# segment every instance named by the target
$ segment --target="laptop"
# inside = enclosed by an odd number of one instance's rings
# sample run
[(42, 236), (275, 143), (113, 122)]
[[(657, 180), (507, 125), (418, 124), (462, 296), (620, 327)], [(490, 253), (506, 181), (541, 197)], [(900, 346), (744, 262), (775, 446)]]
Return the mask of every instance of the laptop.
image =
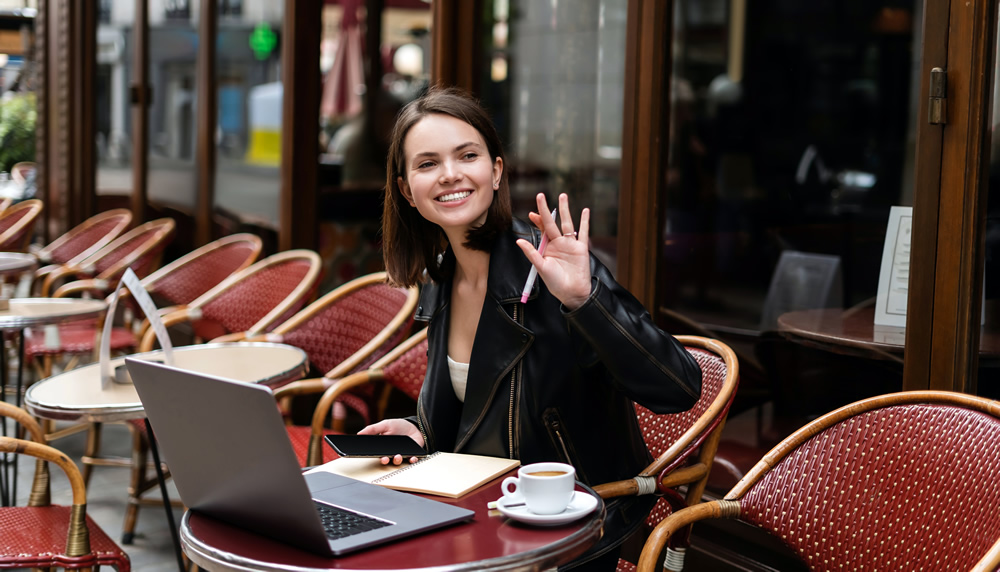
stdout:
[(337, 556), (470, 519), (474, 511), (325, 472), (303, 475), (269, 387), (186, 371), (158, 363), (126, 358), (127, 368), (154, 432), (164, 462), (168, 464), (181, 500), (190, 509), (320, 555)]

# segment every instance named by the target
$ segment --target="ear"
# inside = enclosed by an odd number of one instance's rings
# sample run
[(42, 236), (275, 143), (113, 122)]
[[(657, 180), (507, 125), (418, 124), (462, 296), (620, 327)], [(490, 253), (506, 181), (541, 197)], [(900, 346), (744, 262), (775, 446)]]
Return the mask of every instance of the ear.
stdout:
[(413, 200), (412, 193), (408, 184), (404, 178), (400, 176), (401, 177), (397, 177), (397, 184), (402, 195), (409, 203), (411, 207), (415, 207), (415, 204)]
[(498, 189), (502, 174), (503, 170), (503, 162), (502, 158), (498, 157), (495, 160), (493, 168), (493, 177), (494, 189)]

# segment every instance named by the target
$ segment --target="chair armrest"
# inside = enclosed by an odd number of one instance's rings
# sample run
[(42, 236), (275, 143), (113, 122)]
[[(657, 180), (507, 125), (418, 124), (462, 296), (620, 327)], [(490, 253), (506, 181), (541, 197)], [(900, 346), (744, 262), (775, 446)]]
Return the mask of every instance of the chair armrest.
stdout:
[(324, 428), (324, 423), (336, 399), (351, 389), (381, 378), (381, 370), (364, 370), (334, 381), (326, 390), (321, 397), (314, 410), (312, 421), (307, 462), (308, 466), (322, 464), (322, 436)]
[[(184, 322), (188, 322), (192, 320), (192, 313), (190, 309), (185, 306), (178, 307), (178, 309), (163, 316), (161, 320), (165, 328)], [(156, 340), (156, 333), (152, 328), (148, 328), (142, 337), (138, 350), (139, 353), (151, 351)]]
[(684, 484), (690, 484), (704, 477), (707, 472), (707, 466), (701, 462), (689, 466), (677, 469), (659, 477), (640, 475), (630, 479), (600, 484), (593, 487), (595, 492), (604, 499), (626, 496), (637, 496), (647, 494), (656, 494), (661, 493), (666, 489), (671, 489)]
[(63, 265), (47, 273), (43, 281), (40, 293), (41, 297), (49, 297), (54, 288), (54, 285), (60, 280), (83, 273), (83, 269), (75, 266)]
[(697, 504), (683, 509), (668, 516), (655, 527), (647, 539), (642, 549), (637, 567), (637, 572), (657, 572), (663, 568), (660, 559), (667, 542), (673, 534), (697, 521), (713, 518), (735, 518), (739, 516), (740, 509), (738, 501), (720, 500)]
[(78, 294), (85, 292), (91, 292), (97, 297), (105, 297), (108, 293), (109, 285), (106, 280), (94, 279), (83, 279), (66, 283), (61, 286), (52, 293), (51, 297), (56, 298), (60, 298)]
[(247, 332), (235, 332), (233, 333), (225, 334), (212, 339), (209, 343), (220, 343), (235, 342), (248, 341)]
[(298, 380), (286, 384), (275, 390), (273, 395), (276, 400), (280, 400), (302, 395), (306, 395), (324, 392), (334, 381), (328, 378), (314, 378), (312, 379)]

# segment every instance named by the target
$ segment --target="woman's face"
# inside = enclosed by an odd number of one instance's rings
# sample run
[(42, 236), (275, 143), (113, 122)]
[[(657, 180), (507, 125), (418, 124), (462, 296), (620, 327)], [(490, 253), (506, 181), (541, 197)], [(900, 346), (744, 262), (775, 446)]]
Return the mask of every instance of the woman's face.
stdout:
[(492, 160), (482, 135), (468, 123), (449, 115), (433, 114), (425, 117), (411, 127), (404, 141), (405, 169), (406, 177), (399, 177), (397, 182), (404, 197), (429, 221), (439, 225), (450, 236), (450, 231), (464, 233), (467, 229), (477, 227), (485, 221), (502, 173), (502, 159)]

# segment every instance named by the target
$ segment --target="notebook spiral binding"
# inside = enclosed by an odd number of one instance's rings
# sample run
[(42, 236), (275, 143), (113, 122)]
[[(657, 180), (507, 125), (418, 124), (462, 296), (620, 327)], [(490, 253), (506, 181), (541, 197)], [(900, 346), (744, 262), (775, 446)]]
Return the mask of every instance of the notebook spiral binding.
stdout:
[(431, 459), (440, 454), (440, 450), (427, 456), (419, 460), (415, 463), (411, 463), (405, 466), (402, 466), (396, 470), (371, 481), (374, 484), (378, 484), (388, 479), (393, 477), (399, 473)]

